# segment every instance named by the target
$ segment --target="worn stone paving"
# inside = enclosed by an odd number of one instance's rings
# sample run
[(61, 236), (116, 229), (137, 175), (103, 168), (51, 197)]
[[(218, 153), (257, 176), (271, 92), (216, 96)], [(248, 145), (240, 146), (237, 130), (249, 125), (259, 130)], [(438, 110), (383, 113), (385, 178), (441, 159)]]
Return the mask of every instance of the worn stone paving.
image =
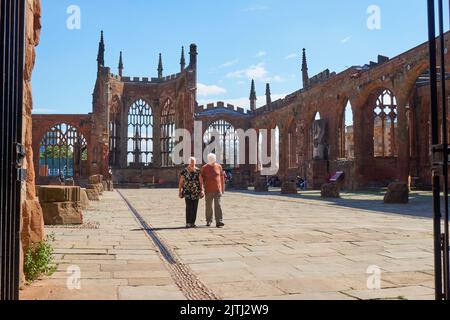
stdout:
[[(413, 193), (411, 205), (386, 206), (382, 202), (382, 195), (378, 193), (343, 194), (343, 200), (325, 201), (320, 199), (317, 192), (306, 192), (299, 196), (283, 197), (274, 192), (261, 195), (250, 192), (226, 194), (223, 200), (227, 228), (221, 229), (204, 227), (204, 203), (199, 208), (198, 230), (184, 230), (184, 204), (177, 196), (176, 190), (142, 190), (121, 191), (169, 247), (198, 279), (218, 297), (227, 299), (433, 299), (432, 221), (427, 217), (432, 197), (427, 193)], [(99, 229), (52, 229), (56, 236), (58, 272), (49, 279), (37, 282), (22, 292), (23, 299), (185, 299), (153, 244), (147, 237), (123, 201), (117, 193), (106, 193), (103, 201), (93, 204), (93, 209), (86, 213), (86, 219), (100, 224)], [(76, 264), (82, 269), (82, 290), (67, 290), (67, 267)], [(367, 285), (370, 276), (367, 272), (370, 267), (381, 270), (381, 289), (372, 291)]]
[[(58, 265), (58, 271), (49, 279), (41, 280), (21, 291), (21, 299), (76, 300), (94, 299), (99, 300), (157, 300), (161, 299), (184, 300), (184, 296), (174, 282), (169, 271), (160, 258), (156, 248), (144, 233), (126, 205), (117, 193), (105, 193), (101, 202), (91, 202), (91, 209), (85, 213), (85, 219), (92, 224), (99, 224), (99, 229), (80, 229), (56, 228), (46, 229), (47, 233), (53, 233), (57, 240), (54, 244), (55, 250), (55, 261)], [(81, 273), (80, 282), (81, 290), (70, 290), (67, 285), (68, 279), (72, 275), (66, 271), (72, 266), (80, 267)]]

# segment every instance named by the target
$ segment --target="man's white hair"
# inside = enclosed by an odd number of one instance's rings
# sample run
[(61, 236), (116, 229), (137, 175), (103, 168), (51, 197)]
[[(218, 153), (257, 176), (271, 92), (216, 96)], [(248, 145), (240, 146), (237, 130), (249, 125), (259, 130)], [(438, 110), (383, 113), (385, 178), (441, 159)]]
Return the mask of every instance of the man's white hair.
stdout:
[(211, 163), (216, 163), (217, 161), (217, 156), (215, 154), (211, 153), (208, 156), (208, 162)]

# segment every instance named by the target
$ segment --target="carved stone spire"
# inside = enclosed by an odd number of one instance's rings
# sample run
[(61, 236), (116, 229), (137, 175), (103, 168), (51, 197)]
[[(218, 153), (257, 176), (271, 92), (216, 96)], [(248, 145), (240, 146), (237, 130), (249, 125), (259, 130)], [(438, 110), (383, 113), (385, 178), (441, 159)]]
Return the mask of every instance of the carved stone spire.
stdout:
[(268, 82), (266, 85), (266, 105), (269, 106), (271, 105), (272, 101), (271, 96), (271, 92), (270, 85)]
[(255, 111), (256, 109), (257, 96), (256, 94), (255, 83), (254, 79), (252, 79), (250, 95), (250, 107), (251, 111)]
[(158, 71), (158, 77), (160, 80), (163, 76), (163, 68), (162, 55), (160, 52), (159, 56)]
[(105, 51), (104, 34), (102, 30), (101, 33), (101, 38), (99, 44), (98, 54), (97, 58), (98, 68), (106, 66), (105, 65), (105, 58), (104, 60)]
[(119, 62), (118, 69), (120, 78), (121, 77), (123, 76), (123, 71), (124, 67), (123, 63), (122, 50), (120, 53)]
[(302, 73), (303, 87), (305, 88), (309, 86), (309, 81), (308, 68), (306, 54), (306, 49), (303, 49), (302, 56)]
[(183, 45), (182, 49), (180, 62), (181, 72), (185, 69), (186, 63), (185, 54), (184, 47)]

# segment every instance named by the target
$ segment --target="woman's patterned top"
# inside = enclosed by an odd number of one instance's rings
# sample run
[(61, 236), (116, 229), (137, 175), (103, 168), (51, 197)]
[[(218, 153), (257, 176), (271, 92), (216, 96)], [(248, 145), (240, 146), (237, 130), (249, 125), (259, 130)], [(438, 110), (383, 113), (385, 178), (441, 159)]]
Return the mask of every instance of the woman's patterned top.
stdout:
[(201, 195), (200, 175), (200, 171), (196, 167), (193, 172), (190, 172), (186, 167), (181, 173), (180, 175), (184, 178), (183, 187), (183, 195), (185, 199), (192, 200), (199, 200)]

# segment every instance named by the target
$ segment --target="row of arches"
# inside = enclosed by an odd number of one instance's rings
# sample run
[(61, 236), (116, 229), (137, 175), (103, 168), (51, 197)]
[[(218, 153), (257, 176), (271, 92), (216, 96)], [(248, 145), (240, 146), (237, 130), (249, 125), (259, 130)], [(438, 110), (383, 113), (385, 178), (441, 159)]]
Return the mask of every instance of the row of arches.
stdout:
[[(40, 144), (40, 165), (44, 167), (44, 175), (56, 176), (62, 172), (67, 176), (73, 176), (82, 168), (81, 161), (87, 161), (87, 146), (86, 139), (73, 126), (63, 123), (55, 126), (46, 133)], [(126, 145), (127, 165), (138, 164), (146, 166), (154, 164), (154, 117), (151, 106), (144, 99), (138, 99), (131, 106), (127, 115)], [(396, 157), (398, 153), (396, 139), (398, 127), (397, 100), (394, 94), (388, 89), (383, 89), (377, 98), (373, 107), (373, 125), (374, 157)], [(222, 153), (219, 157), (225, 165), (232, 168), (238, 166), (240, 147), (235, 128), (231, 122), (220, 119), (210, 124), (204, 134), (203, 140), (204, 146), (209, 145), (214, 141), (215, 133), (220, 138), (218, 142)], [(162, 168), (174, 166), (172, 154), (175, 144), (176, 116), (176, 109), (174, 103), (168, 98), (162, 106), (159, 124), (159, 144)], [(348, 100), (337, 131), (338, 139), (338, 159), (353, 159), (355, 155), (353, 113), (352, 104)], [(121, 114), (120, 101), (113, 99), (109, 121), (109, 157), (110, 165), (118, 164), (121, 153)], [(298, 145), (299, 130), (296, 121), (291, 121), (285, 131), (284, 139), (287, 165), (289, 169), (299, 167), (299, 149), (303, 146)], [(321, 135), (323, 130), (321, 113), (317, 112), (314, 116), (314, 120), (309, 130), (309, 136), (311, 149), (307, 153), (310, 159), (327, 157), (328, 151), (327, 146), (322, 144), (324, 140)], [(277, 125), (274, 129), (276, 140), (274, 152), (280, 154), (280, 130)], [(257, 148), (261, 150), (261, 136)]]
[[(375, 158), (398, 157), (398, 151), (397, 145), (398, 120), (397, 99), (393, 92), (387, 89), (382, 89), (375, 101), (374, 105), (370, 106), (373, 113), (373, 154)], [(353, 112), (353, 107), (348, 99), (341, 116), (337, 131), (338, 139), (338, 147), (337, 158), (350, 160), (355, 158), (355, 138), (354, 136), (355, 128)], [(319, 121), (323, 119), (318, 111), (314, 117), (314, 121)]]

